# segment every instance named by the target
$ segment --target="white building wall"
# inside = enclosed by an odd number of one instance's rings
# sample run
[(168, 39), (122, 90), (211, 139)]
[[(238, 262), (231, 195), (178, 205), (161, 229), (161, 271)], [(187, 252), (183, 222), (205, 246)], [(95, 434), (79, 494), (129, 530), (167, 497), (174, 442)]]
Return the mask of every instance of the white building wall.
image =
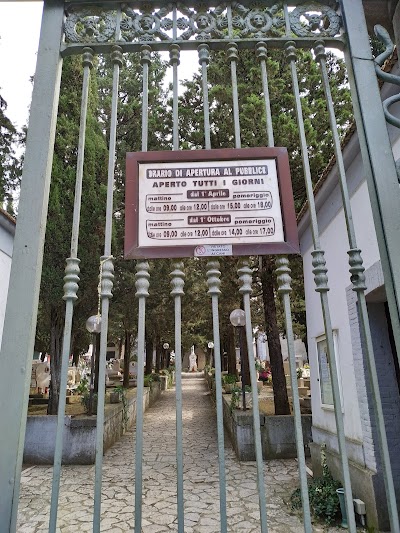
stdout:
[[(350, 284), (348, 257), (347, 251), (349, 247), (343, 210), (340, 206), (336, 215), (332, 213), (328, 223), (320, 229), (321, 246), (326, 252), (330, 292), (328, 294), (333, 329), (338, 332), (338, 357), (339, 375), (343, 398), (345, 434), (348, 439), (362, 443), (362, 431), (353, 361), (350, 328), (350, 320), (347, 309), (346, 289)], [(329, 432), (336, 433), (334, 413), (330, 407), (322, 407), (320, 390), (317, 351), (317, 340), (324, 332), (324, 327), (319, 295), (315, 290), (310, 241), (310, 230), (306, 229), (301, 238), (305, 280), (305, 289), (307, 305), (307, 326), (311, 375), (313, 425)], [(361, 249), (366, 269), (380, 259), (379, 255), (366, 181), (362, 181), (351, 196), (351, 202), (358, 245)], [(327, 213), (334, 210), (334, 193), (319, 207), (319, 212), (328, 217)], [(348, 170), (348, 178), (362, 174), (361, 160), (357, 160)], [(308, 249), (303, 249), (305, 243)]]
[(1, 343), (3, 328), (7, 295), (8, 290), (9, 278), (11, 266), (11, 258), (5, 254), (0, 250), (0, 292), (1, 296), (0, 301), (0, 343)]
[(15, 224), (10, 221), (9, 218), (0, 211), (0, 286), (0, 346), (1, 343), (7, 297), (9, 281), (11, 266), (11, 262)]
[[(329, 300), (332, 325), (338, 336), (338, 358), (347, 453), (354, 495), (367, 502), (367, 512), (378, 525), (378, 515), (385, 510), (382, 468), (376, 433), (376, 423), (370, 393), (370, 386), (360, 334), (357, 307), (357, 296), (352, 289), (349, 272), (348, 255), (349, 246), (337, 170), (335, 165), (319, 186), (315, 198), (321, 245), (321, 249), (325, 250), (328, 272)], [(348, 141), (343, 151), (343, 155), (357, 241), (357, 246), (361, 251), (365, 273), (366, 289), (373, 345), (376, 358), (378, 375), (396, 492), (400, 494), (399, 474), (400, 470), (397, 415), (400, 401), (397, 381), (394, 375), (392, 356), (385, 307), (384, 282), (369, 196), (356, 132)], [(309, 212), (305, 212), (298, 225), (304, 267), (309, 361), (311, 368), (311, 383), (313, 422), (312, 431), (314, 443), (310, 444), (313, 466), (319, 468), (319, 453), (321, 444), (326, 444), (334, 476), (340, 478), (341, 474), (334, 414), (332, 408), (322, 407), (318, 365), (317, 338), (324, 333), (324, 327), (319, 294), (315, 292), (315, 287), (312, 263), (312, 241)], [(400, 129), (388, 127), (395, 160), (400, 159)], [(397, 86), (385, 84), (381, 89), (382, 99), (386, 98), (398, 92)], [(390, 107), (396, 116), (400, 116), (400, 104)], [(393, 68), (392, 74), (399, 74), (399, 65)], [(386, 531), (386, 523), (382, 523), (382, 529)]]

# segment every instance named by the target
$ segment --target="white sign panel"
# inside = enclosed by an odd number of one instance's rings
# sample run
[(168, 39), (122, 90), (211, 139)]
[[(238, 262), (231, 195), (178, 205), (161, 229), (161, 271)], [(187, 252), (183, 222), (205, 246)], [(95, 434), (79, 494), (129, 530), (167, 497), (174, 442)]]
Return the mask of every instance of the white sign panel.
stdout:
[[(284, 241), (284, 235), (276, 159), (267, 159), (220, 161), (139, 163), (138, 173), (139, 185), (138, 218), (138, 247), (144, 247), (176, 245), (197, 247), (196, 255), (214, 255), (206, 246), (210, 245), (249, 244), (259, 241), (274, 243)], [(219, 255), (229, 255), (225, 249), (221, 247)]]

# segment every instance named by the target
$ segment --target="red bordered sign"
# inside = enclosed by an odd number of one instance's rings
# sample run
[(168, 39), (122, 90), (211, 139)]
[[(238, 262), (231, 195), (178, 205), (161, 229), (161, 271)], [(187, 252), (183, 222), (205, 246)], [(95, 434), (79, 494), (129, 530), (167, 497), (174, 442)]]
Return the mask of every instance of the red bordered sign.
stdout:
[(288, 254), (299, 252), (297, 229), (287, 150), (283, 148), (250, 148), (211, 150), (128, 153), (126, 171), (125, 232), (125, 258), (166, 258), (200, 256)]

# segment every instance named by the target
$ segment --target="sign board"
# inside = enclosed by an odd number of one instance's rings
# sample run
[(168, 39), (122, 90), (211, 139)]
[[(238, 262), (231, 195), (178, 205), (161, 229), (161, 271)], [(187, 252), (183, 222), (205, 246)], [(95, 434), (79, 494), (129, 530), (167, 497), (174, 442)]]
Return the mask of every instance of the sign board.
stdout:
[(299, 252), (297, 230), (287, 151), (283, 148), (251, 148), (214, 150), (133, 153), (127, 153), (125, 251), (125, 258), (187, 257), (192, 256), (204, 257), (230, 255), (257, 255)]

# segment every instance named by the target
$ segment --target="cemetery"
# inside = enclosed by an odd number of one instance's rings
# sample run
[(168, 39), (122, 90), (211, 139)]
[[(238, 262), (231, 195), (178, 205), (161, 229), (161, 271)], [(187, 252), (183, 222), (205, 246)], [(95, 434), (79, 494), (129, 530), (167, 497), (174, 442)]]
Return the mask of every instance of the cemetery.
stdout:
[(40, 37), (28, 127), (14, 125), (7, 115), (7, 101), (0, 95), (0, 343), (0, 392), (4, 432), (0, 452), (0, 530), (9, 533), (111, 531), (202, 533), (332, 532), (341, 529), (399, 533), (400, 461), (398, 438), (400, 431), (400, 117), (400, 70), (395, 42), (400, 43), (400, 0), (293, 0), (250, 2), (180, 2), (43, 0)]
[[(79, 384), (86, 382), (86, 376), (90, 374), (90, 367), (83, 358), (79, 367), (71, 366), (68, 370), (67, 395), (67, 406), (64, 421), (63, 447), (62, 464), (94, 464), (96, 449), (96, 432), (97, 422), (95, 414), (89, 416), (87, 406), (83, 400), (86, 389)], [(53, 464), (57, 416), (46, 414), (50, 373), (50, 362), (40, 362), (36, 360), (32, 365), (30, 404), (31, 408), (28, 410), (27, 429), (24, 450), (24, 464)], [(131, 363), (129, 370), (131, 388), (125, 389), (120, 385), (122, 381), (121, 364), (123, 360), (112, 360), (107, 369), (106, 389), (107, 389), (104, 422), (103, 443), (105, 451), (114, 445), (127, 430), (132, 428), (136, 419), (136, 388), (137, 365)], [(145, 411), (159, 400), (162, 390), (166, 390), (172, 386), (168, 381), (167, 376), (159, 376), (159, 379), (149, 381), (146, 385), (143, 398), (143, 410)]]
[[(255, 364), (260, 370), (257, 374), (259, 380), (257, 384), (260, 414), (260, 420), (263, 456), (264, 459), (281, 459), (297, 457), (296, 440), (293, 414), (285, 415), (275, 415), (274, 406), (272, 380), (262, 381), (262, 374), (271, 371), (265, 370), (265, 366), (260, 366), (260, 361), (255, 358)], [(255, 461), (254, 433), (253, 429), (251, 388), (245, 394), (245, 409), (243, 409), (242, 392), (242, 383), (239, 377), (235, 377), (235, 383), (230, 386), (230, 376), (222, 372), (222, 378), (224, 391), (223, 400), (224, 425), (227, 431), (239, 461)], [(311, 428), (311, 397), (309, 376), (310, 372), (307, 364), (305, 368), (298, 366), (296, 375), (300, 376), (297, 382), (301, 405), (303, 438), (306, 456), (310, 456), (309, 445), (312, 441)], [(216, 391), (215, 378), (215, 372), (211, 369), (205, 368), (204, 376), (215, 400)], [(289, 363), (284, 363), (290, 403), (293, 401), (290, 392)], [(240, 364), (238, 364), (238, 370), (240, 375)]]

